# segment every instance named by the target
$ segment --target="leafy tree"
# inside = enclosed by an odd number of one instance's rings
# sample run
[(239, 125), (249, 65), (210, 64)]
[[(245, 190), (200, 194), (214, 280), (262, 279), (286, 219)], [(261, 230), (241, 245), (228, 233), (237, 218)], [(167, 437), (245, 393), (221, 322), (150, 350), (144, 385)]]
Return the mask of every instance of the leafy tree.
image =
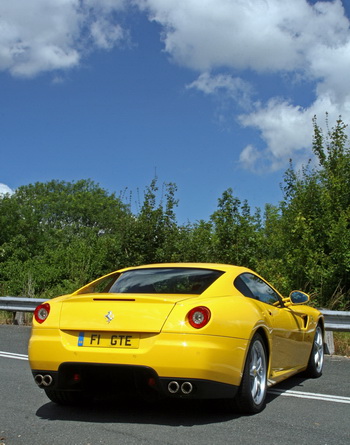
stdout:
[(314, 127), (313, 150), (319, 163), (318, 168), (311, 168), (310, 164), (303, 168), (301, 172), (296, 173), (291, 164), (285, 175), (284, 182), (284, 200), (280, 205), (281, 219), (278, 223), (282, 227), (281, 238), (285, 251), (282, 269), (284, 276), (288, 277), (288, 282), (296, 287), (314, 291), (317, 303), (322, 306), (332, 304), (332, 298), (338, 307), (346, 307), (349, 303), (350, 239), (349, 235), (350, 197), (350, 151), (347, 144), (346, 126), (339, 117), (335, 127), (327, 131), (326, 138), (314, 117)]
[(0, 199), (0, 237), (0, 280), (2, 293), (27, 294), (26, 283), (30, 277), (31, 288), (35, 288), (36, 294), (41, 294), (65, 281), (80, 285), (110, 268), (115, 256), (111, 254), (107, 239), (113, 237), (113, 244), (116, 245), (116, 240), (123, 237), (122, 229), (131, 217), (129, 210), (114, 194), (108, 196), (107, 192), (91, 181), (82, 180), (75, 183), (53, 181), (20, 187), (14, 194)]
[(187, 262), (211, 262), (215, 261), (213, 242), (213, 226), (211, 222), (208, 222), (201, 220), (193, 224), (188, 224), (180, 229), (180, 244), (179, 251), (182, 253), (181, 260)]
[[(173, 183), (165, 184), (159, 202), (158, 201), (158, 191), (157, 178), (154, 178), (149, 186), (145, 190), (143, 202), (139, 211), (134, 217), (130, 229), (127, 248), (130, 264), (135, 264), (165, 262), (176, 260), (176, 241), (178, 234), (178, 228), (176, 220), (175, 211), (177, 204), (177, 200), (175, 199), (176, 187)], [(165, 196), (165, 204), (163, 201)]]
[(233, 190), (230, 188), (222, 194), (218, 201), (218, 210), (214, 212), (211, 218), (213, 226), (213, 258), (218, 262), (255, 267), (258, 255), (261, 223), (259, 211), (252, 217), (247, 201), (242, 204), (240, 200), (233, 196)]
[(238, 246), (238, 237), (240, 214), (239, 212), (241, 203), (239, 199), (233, 196), (233, 190), (229, 187), (218, 200), (218, 209), (212, 214), (211, 219), (214, 229), (214, 235), (213, 239), (214, 249), (214, 259), (218, 262), (238, 264), (239, 260), (240, 246)]

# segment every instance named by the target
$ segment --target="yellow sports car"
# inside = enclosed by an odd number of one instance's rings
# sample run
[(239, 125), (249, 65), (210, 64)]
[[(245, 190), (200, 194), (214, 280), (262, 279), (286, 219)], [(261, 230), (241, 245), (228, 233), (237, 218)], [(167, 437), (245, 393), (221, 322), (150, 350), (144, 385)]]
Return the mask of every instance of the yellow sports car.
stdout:
[(34, 315), (32, 333), (29, 344), (29, 359), (35, 381), (51, 400), (60, 404), (70, 404), (80, 402), (102, 393), (120, 392), (129, 395), (136, 393), (182, 398), (226, 399), (244, 413), (255, 413), (264, 409), (267, 387), (303, 370), (311, 377), (319, 377), (322, 373), (324, 354), (323, 350), (324, 322), (322, 315), (318, 310), (305, 305), (309, 299), (308, 295), (295, 290), (285, 299), (261, 277), (247, 268), (229, 265), (193, 263), (175, 263), (150, 265), (123, 269), (104, 276), (71, 294), (52, 299), (37, 307)]

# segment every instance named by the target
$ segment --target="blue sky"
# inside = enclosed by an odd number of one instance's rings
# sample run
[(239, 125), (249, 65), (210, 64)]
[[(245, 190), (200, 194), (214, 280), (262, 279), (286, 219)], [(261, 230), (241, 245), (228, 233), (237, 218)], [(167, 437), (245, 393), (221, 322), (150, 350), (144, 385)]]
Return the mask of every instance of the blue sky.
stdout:
[(263, 207), (267, 203), (277, 204), (282, 198), (280, 187), (290, 157), (298, 168), (311, 157), (312, 117), (316, 114), (321, 126), (328, 111), (331, 127), (340, 114), (345, 122), (350, 123), (350, 1), (261, 0), (99, 0), (0, 0), (0, 192), (11, 191), (22, 185), (54, 179), (68, 181), (90, 178), (110, 192), (132, 191), (136, 202), (138, 189), (142, 192), (156, 174), (160, 187), (164, 181), (177, 183), (179, 204), (177, 215), (180, 223), (208, 218), (216, 210), (218, 197), (230, 186), (241, 200), (247, 199), (251, 207)]

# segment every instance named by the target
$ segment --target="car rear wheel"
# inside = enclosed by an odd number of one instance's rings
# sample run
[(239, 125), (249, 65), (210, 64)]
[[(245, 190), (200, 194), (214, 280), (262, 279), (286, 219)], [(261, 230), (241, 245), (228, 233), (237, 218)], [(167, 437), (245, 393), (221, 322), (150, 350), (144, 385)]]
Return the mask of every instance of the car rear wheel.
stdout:
[(241, 385), (235, 400), (236, 406), (241, 413), (251, 414), (260, 412), (264, 408), (267, 390), (267, 357), (265, 344), (260, 334), (258, 332), (253, 338), (250, 345), (243, 374)]
[(311, 353), (306, 371), (307, 376), (314, 378), (318, 378), (322, 375), (324, 359), (324, 350), (323, 333), (322, 329), (319, 324), (316, 329)]
[(60, 405), (78, 405), (87, 402), (89, 399), (88, 395), (84, 392), (80, 391), (64, 391), (48, 389), (44, 388), (45, 392), (48, 398), (53, 402)]

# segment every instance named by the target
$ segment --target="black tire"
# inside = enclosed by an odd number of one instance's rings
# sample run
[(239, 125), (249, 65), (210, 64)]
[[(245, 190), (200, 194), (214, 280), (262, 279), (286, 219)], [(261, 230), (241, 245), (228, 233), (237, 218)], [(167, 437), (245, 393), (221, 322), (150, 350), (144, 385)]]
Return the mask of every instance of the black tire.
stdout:
[(51, 401), (57, 404), (62, 405), (79, 405), (85, 403), (90, 400), (86, 393), (79, 391), (64, 391), (48, 389), (44, 389), (47, 396)]
[(250, 345), (247, 356), (241, 383), (238, 393), (235, 399), (235, 404), (238, 411), (245, 414), (254, 414), (263, 410), (266, 404), (267, 382), (267, 356), (265, 344), (261, 335), (258, 332), (253, 338)]
[(323, 371), (324, 355), (324, 350), (323, 333), (322, 329), (319, 324), (316, 328), (311, 352), (307, 368), (305, 372), (306, 376), (313, 378), (317, 378), (321, 376)]

